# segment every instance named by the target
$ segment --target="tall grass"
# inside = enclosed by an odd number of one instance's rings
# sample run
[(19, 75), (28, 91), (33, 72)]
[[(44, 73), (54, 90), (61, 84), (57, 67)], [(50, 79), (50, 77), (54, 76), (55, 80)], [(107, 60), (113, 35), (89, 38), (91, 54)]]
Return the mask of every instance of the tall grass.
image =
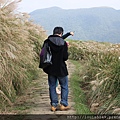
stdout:
[[(111, 105), (112, 106), (108, 109), (108, 107), (109, 105), (106, 106), (105, 104), (109, 101), (109, 104), (113, 104), (113, 98), (114, 100), (120, 92), (120, 60), (117, 58), (119, 57), (109, 53), (106, 54), (101, 54), (97, 56), (96, 55), (97, 59), (95, 58), (91, 58), (89, 62), (90, 62), (90, 65), (88, 65), (88, 71), (84, 74), (88, 76), (88, 78), (91, 77), (90, 79), (88, 79), (91, 85), (91, 87), (92, 91), (88, 94), (90, 94), (89, 96), (91, 103), (90, 102), (91, 106), (93, 103), (99, 103), (100, 109), (99, 111), (98, 109), (98, 113), (104, 113), (108, 112), (114, 108), (111, 108), (115, 105)], [(114, 103), (115, 104), (116, 104), (119, 100), (115, 102)], [(101, 108), (103, 108), (104, 105), (104, 109)], [(108, 110), (106, 110), (107, 108)], [(102, 109), (102, 112), (101, 110)]]
[(30, 79), (33, 79), (37, 73), (37, 70), (38, 64), (36, 61), (37, 51), (40, 51), (36, 49), (35, 48), (41, 45), (43, 38), (45, 38), (45, 32), (42, 27), (38, 26), (34, 24), (30, 21), (28, 21), (28, 15), (25, 13), (20, 13), (16, 11), (16, 6), (19, 1), (15, 0), (7, 1), (0, 0), (1, 5), (0, 8), (0, 57), (0, 107), (4, 109), (7, 104), (12, 105), (17, 95), (21, 94), (28, 84)]
[[(80, 73), (80, 77), (82, 75), (84, 84), (85, 83), (87, 83), (87, 87), (90, 89), (88, 93), (87, 94), (89, 104), (92, 112), (101, 113), (120, 113), (120, 95), (119, 97), (120, 91), (120, 58), (119, 60), (120, 52), (119, 54), (120, 48), (120, 44), (102, 43), (92, 41), (84, 42), (79, 41), (71, 43), (72, 51), (71, 48), (69, 49), (71, 54), (69, 58), (75, 58), (73, 59), (81, 60), (81, 56), (79, 55), (82, 55), (82, 64), (84, 60), (84, 68), (82, 73)], [(73, 53), (74, 49), (76, 53)], [(71, 55), (72, 55), (74, 56), (71, 57)]]

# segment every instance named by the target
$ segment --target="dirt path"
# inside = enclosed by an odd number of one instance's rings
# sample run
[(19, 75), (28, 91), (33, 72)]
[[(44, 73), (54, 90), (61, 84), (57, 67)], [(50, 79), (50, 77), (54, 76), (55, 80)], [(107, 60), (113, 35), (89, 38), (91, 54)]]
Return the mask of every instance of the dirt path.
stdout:
[[(41, 115), (48, 114), (57, 114), (55, 115), (65, 114), (69, 115), (70, 114), (74, 114), (76, 113), (74, 107), (73, 108), (74, 104), (72, 94), (72, 92), (70, 86), (70, 82), (69, 85), (69, 91), (68, 102), (71, 107), (71, 109), (67, 111), (62, 111), (58, 110), (55, 112), (53, 112), (49, 109), (51, 109), (49, 95), (49, 91), (47, 90), (49, 90), (47, 78), (47, 73), (46, 75), (43, 71), (41, 74), (43, 74), (40, 76), (42, 76), (41, 78), (37, 80), (33, 80), (31, 85), (29, 89), (27, 91), (24, 97), (23, 95), (16, 104), (16, 107), (21, 106), (23, 106), (22, 110), (19, 111), (19, 113), (26, 114), (43, 114)], [(71, 74), (72, 74), (75, 68), (75, 66), (69, 61), (67, 62), (68, 66), (69, 76), (68, 76), (69, 78), (69, 82), (70, 80)], [(60, 99), (60, 96), (59, 97)]]

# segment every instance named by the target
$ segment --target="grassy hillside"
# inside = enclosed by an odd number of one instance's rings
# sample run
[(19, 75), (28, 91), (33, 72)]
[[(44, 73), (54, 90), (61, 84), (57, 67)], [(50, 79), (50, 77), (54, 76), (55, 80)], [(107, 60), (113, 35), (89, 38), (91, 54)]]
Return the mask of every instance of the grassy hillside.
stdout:
[[(70, 59), (73, 59), (79, 62), (76, 64), (80, 64), (80, 67), (77, 72), (77, 73), (80, 78), (78, 83), (78, 79), (77, 81), (77, 85), (79, 82), (79, 86), (83, 89), (83, 91), (87, 98), (87, 102), (92, 113), (113, 114), (113, 113), (117, 114), (120, 113), (120, 51), (120, 44), (101, 43), (92, 41), (86, 42), (79, 41), (73, 42), (75, 41), (68, 41), (70, 42), (70, 46), (69, 50), (70, 54)], [(82, 95), (81, 94), (80, 92), (78, 96)]]
[[(7, 105), (8, 105), (12, 106), (17, 96), (23, 93), (24, 93), (24, 91), (28, 86), (30, 81), (34, 79), (38, 76), (38, 72), (37, 70), (38, 66), (38, 62), (35, 61), (38, 60), (37, 54), (44, 39), (46, 35), (45, 32), (41, 26), (38, 26), (28, 21), (29, 15), (20, 13), (16, 13), (15, 10), (17, 4), (17, 0), (13, 1), (7, 1), (0, 0), (1, 5), (0, 8), (0, 58), (0, 109), (6, 110), (5, 109)], [(39, 49), (35, 49), (38, 48), (39, 46)]]
[(71, 31), (75, 31), (75, 36), (70, 39), (83, 40), (93, 40), (103, 42), (107, 42), (118, 43), (120, 42), (119, 37), (120, 39), (120, 11), (112, 8), (104, 7), (93, 8), (85, 9), (71, 9), (67, 10), (56, 7), (50, 7), (52, 8), (40, 9), (36, 10), (30, 13), (30, 19), (34, 20), (34, 22), (41, 25), (46, 29), (48, 34), (50, 34), (52, 33), (52, 29), (56, 26), (63, 26), (66, 32)]

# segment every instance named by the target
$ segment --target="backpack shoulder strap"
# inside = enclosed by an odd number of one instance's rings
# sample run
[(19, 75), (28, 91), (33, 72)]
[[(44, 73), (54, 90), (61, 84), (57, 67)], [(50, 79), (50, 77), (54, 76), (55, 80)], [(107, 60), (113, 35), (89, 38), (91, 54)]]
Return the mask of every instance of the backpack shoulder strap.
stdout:
[(47, 43), (45, 42), (49, 42), (49, 41), (48, 37), (44, 42)]
[(48, 44), (48, 39), (46, 39), (43, 44), (42, 47), (42, 49), (47, 42)]

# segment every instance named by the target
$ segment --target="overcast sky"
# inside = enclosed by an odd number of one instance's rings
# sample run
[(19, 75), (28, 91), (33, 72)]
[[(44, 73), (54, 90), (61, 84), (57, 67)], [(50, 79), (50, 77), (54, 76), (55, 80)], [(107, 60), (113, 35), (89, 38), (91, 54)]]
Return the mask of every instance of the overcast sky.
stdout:
[(69, 9), (84, 8), (99, 7), (103, 7), (103, 6), (115, 8), (115, 9), (120, 10), (120, 0), (21, 0), (23, 1), (19, 3), (18, 6), (18, 11), (23, 12), (28, 12), (28, 13), (33, 11), (37, 9), (46, 8), (50, 7), (57, 6), (64, 9)]

